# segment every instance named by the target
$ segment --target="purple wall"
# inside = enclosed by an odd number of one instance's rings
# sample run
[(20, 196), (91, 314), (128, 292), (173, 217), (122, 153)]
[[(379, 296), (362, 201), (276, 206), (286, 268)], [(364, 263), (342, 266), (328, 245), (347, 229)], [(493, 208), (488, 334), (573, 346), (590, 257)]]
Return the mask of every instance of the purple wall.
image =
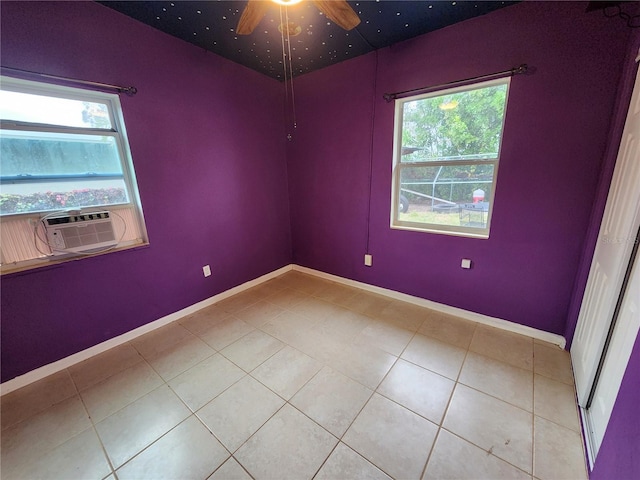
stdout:
[[(2, 2), (1, 7), (2, 65), (82, 79), (137, 86), (139, 94), (121, 99), (150, 239), (150, 246), (2, 277), (2, 381), (80, 351), (290, 263), (291, 255), (287, 186), (285, 134), (282, 117), (282, 84), (155, 30), (93, 2)], [(210, 263), (214, 275), (204, 279), (201, 267)]]
[(640, 46), (640, 33), (637, 29), (632, 31), (628, 44), (623, 72), (620, 80), (609, 140), (604, 157), (604, 161), (601, 170), (599, 182), (591, 215), (591, 219), (585, 242), (580, 265), (576, 279), (565, 330), (568, 346), (570, 348), (575, 330), (594, 252), (599, 234), (600, 226), (606, 203), (620, 144), (638, 68), (636, 60)]
[(638, 415), (638, 405), (640, 405), (640, 336), (638, 336), (635, 343), (611, 417), (590, 478), (592, 480), (630, 480), (640, 478), (640, 415)]
[[(586, 4), (574, 2), (525, 2), (379, 51), (378, 56), (372, 54), (307, 75), (297, 80), (298, 128), (288, 154), (290, 200), (294, 263), (559, 334), (563, 334), (606, 144), (629, 31), (622, 21), (605, 18), (601, 12), (585, 13)], [(383, 100), (382, 94), (476, 76), (517, 66), (525, 62), (536, 69), (535, 74), (512, 78), (490, 239), (483, 240), (389, 229), (394, 105)], [(375, 97), (375, 122), (373, 136), (371, 215), (369, 251), (373, 256), (373, 268), (363, 266), (363, 256), (366, 252), (372, 103)], [(472, 258), (472, 270), (460, 269), (461, 258)]]
[[(163, 34), (94, 3), (46, 2), (1, 2), (2, 65), (67, 76), (137, 86), (139, 94), (122, 102), (151, 242), (147, 247), (2, 277), (2, 381), (80, 351), (287, 264), (294, 263), (572, 337), (610, 179), (633, 75), (628, 66), (617, 90), (629, 30), (617, 19), (605, 19), (600, 12), (585, 14), (585, 3), (524, 3), (296, 79), (298, 129), (287, 147), (282, 119), (282, 84)], [(501, 70), (522, 63), (536, 67), (535, 75), (513, 78), (490, 240), (478, 240), (389, 229), (393, 106), (380, 99), (382, 94)], [(592, 479), (637, 478), (640, 474), (637, 452), (640, 424), (636, 410), (640, 400), (640, 338), (636, 343), (594, 471)], [(372, 269), (362, 266), (368, 243), (375, 260)], [(474, 268), (465, 272), (458, 266), (463, 256), (474, 260)], [(627, 48), (627, 61), (640, 44), (637, 32)], [(199, 269), (210, 263), (215, 274), (206, 280)], [(369, 240), (366, 232), (370, 200), (371, 211)], [(369, 198), (370, 160), (372, 169), (372, 194)]]
[[(594, 480), (625, 479), (635, 479), (640, 478), (640, 417), (637, 410), (640, 403), (640, 334), (636, 340), (608, 426), (590, 478)], [(577, 280), (572, 313), (567, 322), (567, 338), (572, 339), (592, 257), (607, 197), (608, 188), (615, 164), (619, 144), (638, 67), (635, 60), (640, 47), (640, 32), (634, 29), (630, 40), (625, 63), (626, 67), (619, 88), (619, 100), (609, 148), (598, 194), (598, 201), (594, 207), (593, 218), (589, 240), (585, 248), (583, 268)]]

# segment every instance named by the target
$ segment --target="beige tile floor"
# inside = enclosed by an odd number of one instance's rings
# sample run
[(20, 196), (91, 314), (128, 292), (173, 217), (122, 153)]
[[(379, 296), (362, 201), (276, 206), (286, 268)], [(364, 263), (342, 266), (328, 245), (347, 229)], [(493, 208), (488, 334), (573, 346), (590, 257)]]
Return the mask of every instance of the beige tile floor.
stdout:
[(586, 479), (586, 474), (569, 354), (552, 345), (296, 272), (291, 272), (2, 397), (2, 479), (30, 479), (321, 479)]

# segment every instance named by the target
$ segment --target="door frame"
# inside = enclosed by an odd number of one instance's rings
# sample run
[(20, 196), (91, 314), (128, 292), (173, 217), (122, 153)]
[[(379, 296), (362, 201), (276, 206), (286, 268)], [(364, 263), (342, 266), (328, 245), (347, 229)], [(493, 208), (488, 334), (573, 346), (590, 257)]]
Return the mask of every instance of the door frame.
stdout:
[[(624, 183), (635, 176), (639, 178), (640, 162), (631, 154), (627, 155), (626, 148), (631, 148), (640, 141), (640, 127), (632, 124), (640, 119), (640, 70), (637, 70), (632, 94), (626, 118), (624, 129), (596, 246), (589, 273), (589, 278), (581, 306), (576, 332), (587, 333), (580, 344), (573, 343), (571, 351), (572, 360), (577, 368), (590, 367), (581, 369), (581, 385), (576, 382), (576, 386), (589, 464), (592, 469), (606, 429), (595, 434), (593, 426), (591, 403), (596, 392), (601, 373), (605, 373), (609, 388), (615, 389), (615, 394), (600, 420), (606, 418), (605, 425), (609, 421), (638, 331), (638, 327), (631, 318), (626, 318), (618, 325), (618, 315), (625, 300), (625, 291), (634, 267), (632, 263), (640, 264), (640, 259), (636, 259), (638, 236), (640, 225), (640, 182)], [(599, 276), (597, 255), (604, 250), (603, 242), (620, 242), (624, 251), (620, 257), (615, 277), (610, 279), (614, 286), (606, 308), (601, 308), (596, 285)], [(624, 220), (629, 231), (624, 230), (623, 238), (611, 238), (607, 236), (613, 220)], [(603, 336), (590, 340), (590, 328), (601, 331)], [(589, 315), (587, 309), (591, 309), (592, 313), (606, 314), (606, 318)], [(620, 351), (608, 352), (608, 345), (613, 345)], [(637, 332), (632, 338), (624, 338), (632, 331)], [(640, 265), (636, 265), (634, 275), (638, 275)], [(585, 352), (590, 354), (585, 361)]]

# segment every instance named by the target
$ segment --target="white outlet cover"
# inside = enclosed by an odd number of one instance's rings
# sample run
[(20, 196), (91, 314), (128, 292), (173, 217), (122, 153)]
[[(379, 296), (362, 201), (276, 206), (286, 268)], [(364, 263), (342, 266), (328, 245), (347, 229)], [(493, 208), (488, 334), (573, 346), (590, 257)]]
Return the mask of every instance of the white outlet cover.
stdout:
[(461, 266), (464, 269), (470, 269), (471, 267), (471, 260), (469, 259), (462, 259)]
[(204, 267), (203, 265), (203, 273), (205, 277), (211, 276), (211, 270), (209, 265), (205, 265)]
[(365, 266), (372, 266), (372, 255), (368, 254), (365, 254), (364, 258), (364, 262)]

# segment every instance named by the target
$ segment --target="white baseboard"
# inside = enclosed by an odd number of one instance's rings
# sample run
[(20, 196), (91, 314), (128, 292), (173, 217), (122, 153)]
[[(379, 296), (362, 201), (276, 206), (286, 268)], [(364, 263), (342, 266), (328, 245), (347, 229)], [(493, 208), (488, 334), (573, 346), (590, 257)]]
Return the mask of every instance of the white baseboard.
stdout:
[(351, 286), (402, 301), (414, 304), (423, 307), (501, 329), (524, 335), (556, 345), (563, 349), (566, 347), (566, 339), (560, 335), (551, 333), (505, 320), (469, 311), (391, 290), (352, 280), (297, 265), (293, 265), (293, 270), (299, 271), (305, 273), (346, 285)]
[(293, 266), (291, 264), (215, 295), (197, 303), (113, 338), (52, 363), (43, 366), (5, 382), (0, 385), (0, 395), (4, 395), (59, 371), (63, 370), (112, 348), (130, 341), (142, 335), (166, 325), (241, 292), (292, 270)]
[(337, 276), (297, 265), (291, 264), (211, 297), (154, 321), (94, 346), (76, 353), (52, 363), (38, 368), (8, 381), (0, 385), (0, 395), (4, 395), (69, 367), (170, 323), (195, 312), (292, 270), (298, 271), (346, 285), (358, 288), (378, 294), (476, 322), (528, 336), (557, 345), (564, 349), (566, 342), (564, 337), (530, 327), (431, 301), (421, 298)]

